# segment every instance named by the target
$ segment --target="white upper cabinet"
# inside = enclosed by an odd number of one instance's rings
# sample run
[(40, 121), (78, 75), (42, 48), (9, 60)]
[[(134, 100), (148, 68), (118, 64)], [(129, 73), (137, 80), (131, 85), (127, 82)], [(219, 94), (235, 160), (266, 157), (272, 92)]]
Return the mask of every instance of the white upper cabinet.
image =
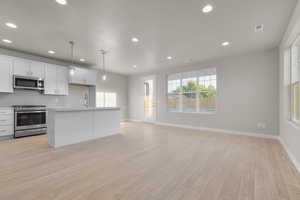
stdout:
[(10, 56), (0, 55), (0, 92), (13, 93), (13, 75), (26, 76), (41, 78), (45, 80), (45, 87), (44, 94), (57, 95), (68, 95), (69, 73), (69, 69), (66, 67), (51, 64), (47, 64), (42, 62), (34, 61), (29, 60)]
[(13, 61), (13, 74), (15, 75), (26, 76), (30, 76), (34, 77), (43, 78), (45, 77), (45, 63), (34, 61), (18, 58), (14, 58)]
[(14, 75), (27, 76), (31, 76), (30, 65), (30, 61), (25, 59), (18, 58), (14, 58), (13, 61), (13, 73)]
[(12, 57), (1, 55), (0, 56), (0, 92), (11, 93), (13, 92), (13, 88), (12, 73)]
[(96, 70), (80, 68), (76, 67), (74, 69), (74, 73), (72, 74), (70, 74), (70, 83), (72, 84), (89, 85), (96, 85), (97, 79), (97, 72)]
[(83, 77), (82, 74), (83, 72), (81, 68), (74, 68), (72, 69), (73, 73), (72, 74), (70, 70), (70, 76), (69, 74), (70, 78), (69, 79), (70, 83), (84, 84), (83, 83), (84, 81), (82, 77)]
[(86, 83), (89, 85), (96, 85), (97, 83), (97, 77), (98, 71), (94, 70), (93, 70), (89, 69), (91, 70), (86, 70), (85, 77), (86, 75)]
[(31, 61), (30, 64), (30, 71), (32, 75), (31, 76), (42, 78), (44, 79), (45, 77), (45, 66), (46, 64), (41, 62), (33, 61)]
[(68, 95), (68, 68), (56, 65), (48, 64), (46, 64), (45, 73), (45, 89), (44, 93), (46, 94), (53, 95)]
[(68, 90), (69, 78), (68, 80), (69, 74), (69, 69), (65, 67), (57, 67), (57, 90), (59, 91), (57, 91), (59, 95), (68, 95)]
[(45, 87), (44, 94), (50, 94), (55, 95), (57, 91), (56, 74), (56, 67), (55, 65), (47, 64), (45, 70)]

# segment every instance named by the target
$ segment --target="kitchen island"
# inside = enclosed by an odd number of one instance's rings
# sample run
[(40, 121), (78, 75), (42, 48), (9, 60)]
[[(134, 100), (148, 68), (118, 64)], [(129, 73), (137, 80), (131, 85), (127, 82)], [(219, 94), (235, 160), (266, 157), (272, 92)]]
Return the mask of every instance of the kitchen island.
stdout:
[(56, 108), (48, 108), (48, 114), (47, 118), (48, 124), (48, 141), (51, 146), (55, 148), (71, 144), (79, 143), (85, 141), (101, 138), (117, 134), (120, 134), (120, 108), (108, 108), (86, 107), (58, 107)]

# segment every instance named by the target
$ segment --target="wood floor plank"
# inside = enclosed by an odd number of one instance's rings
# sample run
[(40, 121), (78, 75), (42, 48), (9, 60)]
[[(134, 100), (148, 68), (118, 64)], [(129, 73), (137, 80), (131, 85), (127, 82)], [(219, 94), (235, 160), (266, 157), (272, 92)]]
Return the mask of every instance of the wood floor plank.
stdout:
[(10, 140), (0, 141), (0, 200), (96, 200), (100, 199), (111, 200), (219, 200), (300, 200), (300, 177), (280, 144), (275, 140), (224, 134), (139, 123), (126, 122), (121, 125), (122, 134), (120, 135), (68, 146), (54, 150), (48, 145), (46, 136), (39, 136)]

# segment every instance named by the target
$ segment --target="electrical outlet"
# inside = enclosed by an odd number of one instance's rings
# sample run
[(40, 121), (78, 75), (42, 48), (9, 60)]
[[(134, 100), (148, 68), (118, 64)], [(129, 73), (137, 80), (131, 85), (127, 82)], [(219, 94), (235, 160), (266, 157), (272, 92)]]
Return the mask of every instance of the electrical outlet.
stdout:
[(260, 129), (266, 129), (266, 123), (264, 122), (258, 122), (257, 124), (257, 128)]

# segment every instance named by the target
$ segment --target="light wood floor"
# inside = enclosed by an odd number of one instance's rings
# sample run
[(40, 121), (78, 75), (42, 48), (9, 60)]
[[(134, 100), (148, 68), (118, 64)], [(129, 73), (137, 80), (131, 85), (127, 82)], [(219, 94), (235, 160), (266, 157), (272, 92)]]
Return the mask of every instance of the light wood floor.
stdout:
[(269, 139), (261, 139), (243, 136), (223, 135), (224, 134), (187, 130), (183, 129), (134, 123), (123, 123), (122, 128), (122, 135), (74, 145), (54, 150), (48, 146), (46, 136), (31, 137), (14, 140), (0, 141), (0, 200), (134, 200), (245, 200), (300, 200), (300, 178), (282, 147), (277, 141)]

